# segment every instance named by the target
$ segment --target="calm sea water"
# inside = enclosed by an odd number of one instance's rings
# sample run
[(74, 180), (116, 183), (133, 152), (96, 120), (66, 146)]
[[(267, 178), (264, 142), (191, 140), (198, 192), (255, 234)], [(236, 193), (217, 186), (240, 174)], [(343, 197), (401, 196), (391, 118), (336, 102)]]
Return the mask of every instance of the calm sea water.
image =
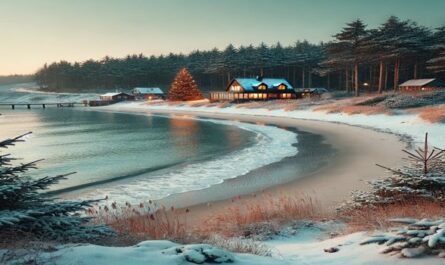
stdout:
[[(25, 158), (22, 162), (26, 162), (44, 158), (39, 164), (39, 168), (32, 173), (33, 177), (51, 176), (71, 172), (78, 172), (50, 188), (61, 197), (97, 198), (109, 196), (112, 200), (138, 202), (149, 199), (160, 199), (172, 194), (205, 188), (229, 178), (234, 178), (261, 166), (278, 161), (287, 156), (295, 155), (297, 151), (293, 145), (296, 141), (296, 135), (291, 132), (273, 127), (224, 121), (204, 120), (189, 118), (152, 116), (94, 111), (96, 109), (81, 107), (71, 108), (41, 107), (37, 106), (29, 110), (24, 106), (17, 106), (14, 111), (7, 107), (0, 107), (0, 139), (12, 137), (30, 131), (34, 133), (27, 137), (25, 143), (20, 143), (9, 150), (14, 156)], [(95, 98), (95, 94), (42, 94), (17, 91), (17, 87), (3, 86), (0, 90), (0, 102), (19, 102), (78, 101), (86, 97)]]

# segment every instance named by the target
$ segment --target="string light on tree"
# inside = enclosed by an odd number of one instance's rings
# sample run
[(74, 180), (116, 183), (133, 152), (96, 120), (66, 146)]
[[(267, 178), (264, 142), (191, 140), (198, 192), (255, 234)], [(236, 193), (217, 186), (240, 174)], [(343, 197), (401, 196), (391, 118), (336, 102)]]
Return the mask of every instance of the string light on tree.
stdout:
[(172, 101), (186, 101), (199, 100), (204, 98), (191, 74), (190, 74), (186, 68), (182, 68), (177, 74), (173, 82), (169, 91), (168, 99)]

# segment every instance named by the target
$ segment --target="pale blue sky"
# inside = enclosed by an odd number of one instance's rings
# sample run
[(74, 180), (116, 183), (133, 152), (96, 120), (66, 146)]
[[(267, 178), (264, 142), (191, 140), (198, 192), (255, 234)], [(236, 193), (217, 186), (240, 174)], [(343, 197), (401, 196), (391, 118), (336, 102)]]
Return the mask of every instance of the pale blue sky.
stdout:
[(435, 27), (445, 24), (445, 0), (224, 0), (35, 0), (0, 0), (0, 74), (23, 73), (31, 73), (46, 62), (51, 62), (63, 59), (70, 61), (81, 61), (91, 58), (99, 59), (107, 55), (118, 57), (133, 53), (140, 53), (157, 55), (172, 52), (180, 52), (187, 53), (196, 49), (225, 48), (230, 42), (235, 45), (258, 44), (263, 41), (269, 45), (279, 41), (285, 45), (306, 39), (312, 42), (327, 41), (347, 22), (360, 17), (371, 27), (378, 25), (391, 15), (396, 15), (404, 19), (412, 19), (423, 25)]

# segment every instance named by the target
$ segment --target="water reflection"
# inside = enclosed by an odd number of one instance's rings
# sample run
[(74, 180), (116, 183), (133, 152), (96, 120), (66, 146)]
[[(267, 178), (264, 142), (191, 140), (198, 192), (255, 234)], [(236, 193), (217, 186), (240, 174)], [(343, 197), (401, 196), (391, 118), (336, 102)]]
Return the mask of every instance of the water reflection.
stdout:
[(186, 118), (178, 116), (176, 116), (169, 119), (170, 131), (172, 138), (174, 144), (176, 148), (176, 150), (184, 155), (192, 155), (196, 153), (198, 147), (199, 137), (199, 132), (200, 132), (197, 120), (193, 119)]

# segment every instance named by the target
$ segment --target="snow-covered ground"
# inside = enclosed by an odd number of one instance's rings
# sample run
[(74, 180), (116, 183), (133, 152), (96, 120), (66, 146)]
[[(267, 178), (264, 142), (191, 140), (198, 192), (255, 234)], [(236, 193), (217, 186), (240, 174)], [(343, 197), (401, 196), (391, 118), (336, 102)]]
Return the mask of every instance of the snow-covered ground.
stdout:
[[(274, 264), (349, 265), (387, 265), (398, 264), (409, 265), (413, 264), (432, 265), (445, 264), (445, 259), (434, 257), (425, 257), (410, 259), (381, 254), (380, 251), (386, 247), (375, 244), (359, 245), (370, 236), (365, 233), (357, 233), (325, 239), (329, 232), (315, 227), (306, 227), (291, 235), (287, 236), (280, 235), (263, 242), (272, 249), (273, 256), (269, 257), (232, 253), (207, 245), (188, 245), (184, 246), (167, 241), (146, 241), (130, 247), (108, 247), (92, 245), (80, 245), (62, 246), (56, 251), (40, 255), (39, 259), (44, 263), (63, 264), (105, 265), (122, 264), (148, 264), (152, 265), (171, 264), (201, 264), (206, 261), (251, 265)], [(438, 147), (445, 148), (445, 123), (434, 124), (423, 121), (414, 114), (387, 115), (383, 114), (371, 115), (334, 113), (330, 114), (309, 109), (293, 111), (239, 108), (232, 106), (224, 108), (203, 106), (196, 107), (185, 104), (179, 105), (158, 104), (152, 105), (135, 102), (133, 103), (122, 103), (110, 106), (109, 109), (118, 110), (132, 109), (188, 112), (270, 116), (336, 122), (375, 129), (408, 136), (418, 143), (422, 142), (426, 131), (430, 136), (430, 143)], [(329, 254), (328, 249), (336, 250)]]
[(161, 104), (155, 104), (151, 105), (138, 102), (122, 103), (108, 106), (113, 109), (123, 109), (127, 108), (151, 110), (193, 112), (226, 114), (249, 115), (292, 118), (334, 122), (370, 128), (411, 137), (415, 143), (422, 143), (426, 132), (429, 132), (429, 142), (436, 147), (445, 148), (445, 123), (430, 123), (423, 120), (415, 114), (406, 114), (392, 115), (380, 114), (372, 115), (358, 114), (350, 115), (343, 113), (327, 113), (323, 111), (314, 111), (311, 109), (287, 111), (282, 109), (269, 110), (262, 108), (242, 108), (235, 105), (223, 108), (212, 106), (193, 106), (186, 104), (177, 105)]
[[(378, 253), (385, 247), (375, 244), (363, 245), (359, 244), (370, 236), (364, 233), (356, 233), (323, 240), (319, 238), (329, 237), (330, 230), (328, 226), (337, 224), (328, 223), (314, 226), (304, 226), (292, 235), (287, 236), (279, 235), (264, 243), (272, 249), (272, 256), (268, 257), (249, 254), (232, 253), (206, 244), (182, 245), (163, 240), (142, 242), (134, 246), (126, 247), (108, 247), (93, 245), (73, 245), (61, 246), (55, 251), (41, 254), (37, 256), (37, 264), (52, 264), (69, 265), (73, 264), (92, 265), (148, 265), (156, 265), (205, 264), (224, 263), (243, 265), (256, 265), (269, 264), (286, 265), (290, 264), (301, 265), (391, 265), (395, 264), (412, 265), (434, 265), (445, 264), (445, 259), (434, 257), (424, 257), (413, 259), (400, 258)], [(324, 251), (335, 247), (337, 252), (331, 253)]]

